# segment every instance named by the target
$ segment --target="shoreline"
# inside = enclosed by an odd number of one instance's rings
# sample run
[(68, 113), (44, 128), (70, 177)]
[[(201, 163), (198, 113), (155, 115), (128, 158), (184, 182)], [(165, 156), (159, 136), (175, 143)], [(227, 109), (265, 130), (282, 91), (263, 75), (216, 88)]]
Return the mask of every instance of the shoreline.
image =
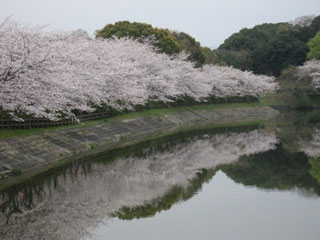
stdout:
[[(0, 139), (0, 172), (3, 178), (0, 182), (0, 191), (11, 186), (46, 172), (53, 168), (59, 167), (86, 157), (114, 149), (119, 149), (153, 139), (183, 131), (189, 131), (195, 129), (234, 126), (252, 123), (259, 123), (267, 120), (278, 114), (279, 112), (267, 106), (252, 104), (239, 105), (235, 104), (227, 104), (223, 106), (209, 105), (203, 105), (173, 109), (174, 108), (154, 111), (131, 113), (115, 117), (106, 121), (97, 121), (77, 126), (50, 129), (46, 129), (39, 131), (26, 130), (30, 134), (12, 136), (7, 138)], [(12, 170), (19, 171), (19, 176), (12, 175)]]

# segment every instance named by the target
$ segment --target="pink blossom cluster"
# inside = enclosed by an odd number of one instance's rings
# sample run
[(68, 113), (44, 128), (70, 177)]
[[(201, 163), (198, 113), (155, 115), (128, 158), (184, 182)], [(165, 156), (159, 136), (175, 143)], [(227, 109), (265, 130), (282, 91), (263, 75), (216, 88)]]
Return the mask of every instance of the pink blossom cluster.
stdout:
[(274, 78), (242, 71), (229, 67), (207, 65), (200, 69), (194, 68), (194, 64), (186, 60), (187, 55), (183, 53), (175, 56), (158, 53), (151, 43), (147, 41), (143, 43), (130, 39), (91, 39), (85, 34), (75, 34), (63, 32), (50, 32), (44, 31), (43, 27), (32, 27), (21, 24), (9, 18), (0, 23), (0, 108), (14, 115), (17, 110), (36, 117), (43, 117), (53, 120), (57, 120), (57, 114), (62, 112), (71, 118), (76, 116), (71, 112), (74, 108), (81, 111), (91, 112), (96, 109), (92, 106), (104, 104), (119, 110), (125, 109), (132, 109), (139, 104), (143, 105), (150, 100), (169, 102), (173, 98), (188, 96), (200, 101), (209, 96), (225, 97), (230, 96), (260, 96), (277, 88)]

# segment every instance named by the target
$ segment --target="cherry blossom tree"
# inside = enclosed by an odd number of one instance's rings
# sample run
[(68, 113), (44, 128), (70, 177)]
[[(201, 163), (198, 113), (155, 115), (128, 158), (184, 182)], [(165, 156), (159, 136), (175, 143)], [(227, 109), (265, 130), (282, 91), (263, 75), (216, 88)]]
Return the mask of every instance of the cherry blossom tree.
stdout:
[(0, 108), (13, 116), (19, 111), (32, 116), (57, 120), (58, 116), (62, 113), (71, 118), (76, 118), (72, 110), (91, 112), (96, 111), (95, 106), (107, 105), (118, 110), (129, 109), (133, 110), (136, 105), (144, 105), (150, 100), (169, 102), (174, 98), (185, 96), (191, 97), (198, 101), (202, 101), (211, 96), (223, 97), (236, 96), (259, 96), (277, 88), (274, 78), (241, 71), (230, 67), (223, 67), (208, 65), (200, 69), (195, 69), (193, 63), (186, 61), (187, 55), (183, 53), (174, 57), (159, 53), (151, 43), (147, 41), (142, 43), (131, 39), (91, 39), (81, 32), (46, 32), (43, 27), (32, 27), (21, 24), (9, 18), (0, 24)]
[(309, 60), (311, 61), (307, 61), (303, 66), (299, 67), (299, 73), (300, 77), (309, 77), (314, 88), (316, 89), (320, 89), (320, 61), (318, 60)]
[(297, 25), (301, 27), (307, 27), (311, 25), (313, 21), (317, 16), (315, 15), (305, 15), (307, 16), (302, 16), (297, 18), (292, 21), (288, 22), (293, 25)]

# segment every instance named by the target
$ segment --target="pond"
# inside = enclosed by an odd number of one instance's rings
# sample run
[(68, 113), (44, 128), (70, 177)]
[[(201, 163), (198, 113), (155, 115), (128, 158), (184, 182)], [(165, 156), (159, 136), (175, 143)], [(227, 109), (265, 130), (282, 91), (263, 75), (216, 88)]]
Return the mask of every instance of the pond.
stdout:
[(253, 125), (224, 128), (211, 128), (180, 133), (143, 143), (120, 150), (108, 151), (87, 161), (71, 163), (67, 166), (53, 171), (45, 176), (40, 176), (0, 193), (0, 239), (7, 239), (130, 239), (260, 239), (308, 239), (318, 239), (320, 234), (319, 224), (320, 216), (320, 114), (316, 112), (291, 112), (282, 114), (265, 125)]

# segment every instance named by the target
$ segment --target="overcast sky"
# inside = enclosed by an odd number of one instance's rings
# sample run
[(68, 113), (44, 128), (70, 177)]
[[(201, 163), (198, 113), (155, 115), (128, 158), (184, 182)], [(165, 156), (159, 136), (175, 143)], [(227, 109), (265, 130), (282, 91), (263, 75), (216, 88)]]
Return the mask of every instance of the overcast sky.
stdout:
[(245, 27), (249, 27), (266, 22), (270, 23), (293, 20), (297, 17), (305, 15), (320, 15), (320, 0), (0, 0), (1, 5), (0, 10), (0, 19), (13, 14), (15, 19), (32, 24), (50, 24), (49, 29), (75, 30), (80, 28), (87, 30), (91, 35), (96, 30), (102, 28), (105, 24), (123, 20), (143, 22), (149, 23), (157, 27), (170, 28), (168, 29), (183, 31), (193, 36), (205, 46), (219, 46), (227, 37)]

